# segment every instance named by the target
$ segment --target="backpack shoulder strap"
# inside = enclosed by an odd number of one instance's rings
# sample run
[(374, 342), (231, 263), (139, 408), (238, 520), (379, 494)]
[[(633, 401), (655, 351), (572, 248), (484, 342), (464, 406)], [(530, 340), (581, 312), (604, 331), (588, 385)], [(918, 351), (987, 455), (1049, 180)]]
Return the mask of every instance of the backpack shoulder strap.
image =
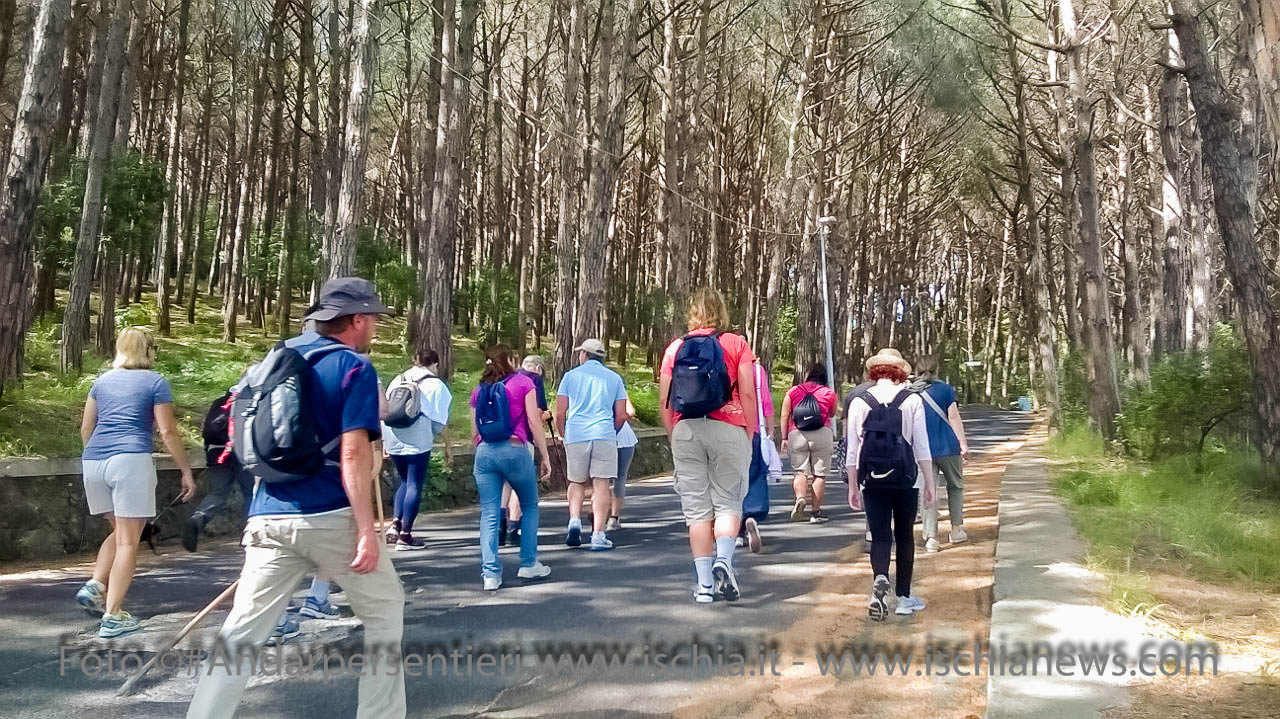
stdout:
[(855, 395), (854, 399), (861, 397), (866, 402), (871, 410), (884, 406), (870, 391), (866, 391)]
[(898, 393), (888, 406), (892, 408), (899, 408), (912, 393), (910, 389), (904, 388)]
[(948, 420), (947, 415), (936, 401), (928, 392), (926, 388), (916, 393), (919, 394), (924, 403), (930, 407), (932, 411), (945, 421)]
[(330, 343), (316, 347), (303, 353), (303, 358), (309, 362), (336, 351), (342, 350), (346, 350), (354, 352), (350, 347), (333, 339)]

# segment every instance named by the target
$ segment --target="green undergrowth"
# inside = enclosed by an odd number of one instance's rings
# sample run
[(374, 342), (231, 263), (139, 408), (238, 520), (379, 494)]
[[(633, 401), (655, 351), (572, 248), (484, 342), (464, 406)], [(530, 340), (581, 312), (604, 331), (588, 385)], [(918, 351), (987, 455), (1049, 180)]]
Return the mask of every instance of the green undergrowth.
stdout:
[[(83, 374), (62, 373), (58, 371), (59, 311), (37, 321), (27, 335), (27, 366), (22, 386), (6, 389), (0, 399), (0, 457), (76, 457), (81, 451), (79, 428), (85, 399), (94, 379), (109, 368), (109, 361), (91, 349), (85, 352)], [(175, 408), (188, 447), (200, 446), (199, 428), (210, 404), (238, 379), (246, 367), (261, 358), (278, 339), (277, 333), (256, 328), (242, 318), (237, 328), (238, 342), (223, 343), (220, 301), (204, 298), (197, 304), (196, 323), (186, 323), (183, 309), (174, 308), (171, 337), (158, 337), (156, 369), (170, 381), (175, 399)], [(483, 350), (474, 337), (454, 336), (453, 343), (454, 372), (450, 382), (454, 397), (449, 428), (452, 441), (464, 440), (469, 434), (469, 397), (484, 367)], [(384, 383), (408, 366), (405, 320), (392, 317), (382, 323), (369, 355)], [(658, 425), (658, 387), (642, 353), (632, 351), (627, 366), (610, 365), (624, 374), (641, 425)], [(136, 325), (154, 327), (154, 296), (148, 296), (140, 303), (126, 305), (117, 314), (117, 328)], [(548, 382), (549, 399), (554, 402), (555, 382)], [(550, 361), (551, 347), (544, 341), (544, 356)]]
[(1055, 488), (1068, 503), (1077, 527), (1089, 543), (1089, 563), (1109, 576), (1113, 605), (1130, 612), (1150, 611), (1154, 599), (1147, 579), (1148, 573), (1167, 573), (1220, 582), (1243, 582), (1272, 590), (1280, 589), (1280, 497), (1254, 452), (1238, 447), (1221, 448), (1202, 456), (1198, 472), (1195, 454), (1181, 454), (1147, 462), (1109, 454), (1101, 437), (1086, 427), (1075, 425), (1048, 443), (1048, 453), (1055, 461)]

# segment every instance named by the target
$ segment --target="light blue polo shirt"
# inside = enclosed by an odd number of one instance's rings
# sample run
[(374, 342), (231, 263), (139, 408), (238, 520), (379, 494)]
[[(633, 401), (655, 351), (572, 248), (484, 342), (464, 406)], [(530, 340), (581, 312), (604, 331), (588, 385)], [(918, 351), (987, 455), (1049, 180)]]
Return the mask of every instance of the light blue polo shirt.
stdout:
[(628, 399), (624, 383), (619, 374), (605, 366), (600, 360), (591, 359), (566, 373), (562, 378), (556, 395), (568, 397), (568, 409), (564, 440), (567, 444), (597, 440), (616, 440), (617, 432), (614, 426), (613, 409), (615, 401)]

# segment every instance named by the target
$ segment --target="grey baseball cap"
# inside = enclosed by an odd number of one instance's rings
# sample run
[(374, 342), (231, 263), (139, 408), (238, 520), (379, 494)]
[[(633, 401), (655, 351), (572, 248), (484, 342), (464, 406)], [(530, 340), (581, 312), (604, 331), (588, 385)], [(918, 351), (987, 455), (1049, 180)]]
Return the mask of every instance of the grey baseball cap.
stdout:
[(325, 322), (344, 316), (366, 314), (393, 314), (392, 310), (380, 301), (377, 295), (375, 286), (367, 280), (359, 277), (339, 277), (327, 281), (321, 289), (319, 301), (308, 309), (303, 319)]
[(581, 351), (593, 356), (602, 357), (606, 356), (606, 349), (603, 343), (598, 339), (592, 338), (584, 341), (573, 350), (576, 352)]

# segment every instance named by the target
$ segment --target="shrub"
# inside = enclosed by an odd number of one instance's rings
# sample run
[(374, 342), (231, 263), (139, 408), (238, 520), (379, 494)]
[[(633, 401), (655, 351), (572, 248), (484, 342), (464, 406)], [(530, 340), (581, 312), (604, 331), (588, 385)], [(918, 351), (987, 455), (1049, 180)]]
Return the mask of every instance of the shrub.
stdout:
[(1242, 440), (1248, 430), (1252, 377), (1243, 343), (1228, 325), (1218, 325), (1206, 353), (1188, 352), (1169, 355), (1153, 366), (1149, 385), (1132, 389), (1118, 423), (1121, 438), (1127, 450), (1141, 457), (1150, 458), (1200, 451), (1212, 431), (1218, 439), (1218, 444), (1208, 446), (1209, 450), (1221, 449), (1223, 438)]

